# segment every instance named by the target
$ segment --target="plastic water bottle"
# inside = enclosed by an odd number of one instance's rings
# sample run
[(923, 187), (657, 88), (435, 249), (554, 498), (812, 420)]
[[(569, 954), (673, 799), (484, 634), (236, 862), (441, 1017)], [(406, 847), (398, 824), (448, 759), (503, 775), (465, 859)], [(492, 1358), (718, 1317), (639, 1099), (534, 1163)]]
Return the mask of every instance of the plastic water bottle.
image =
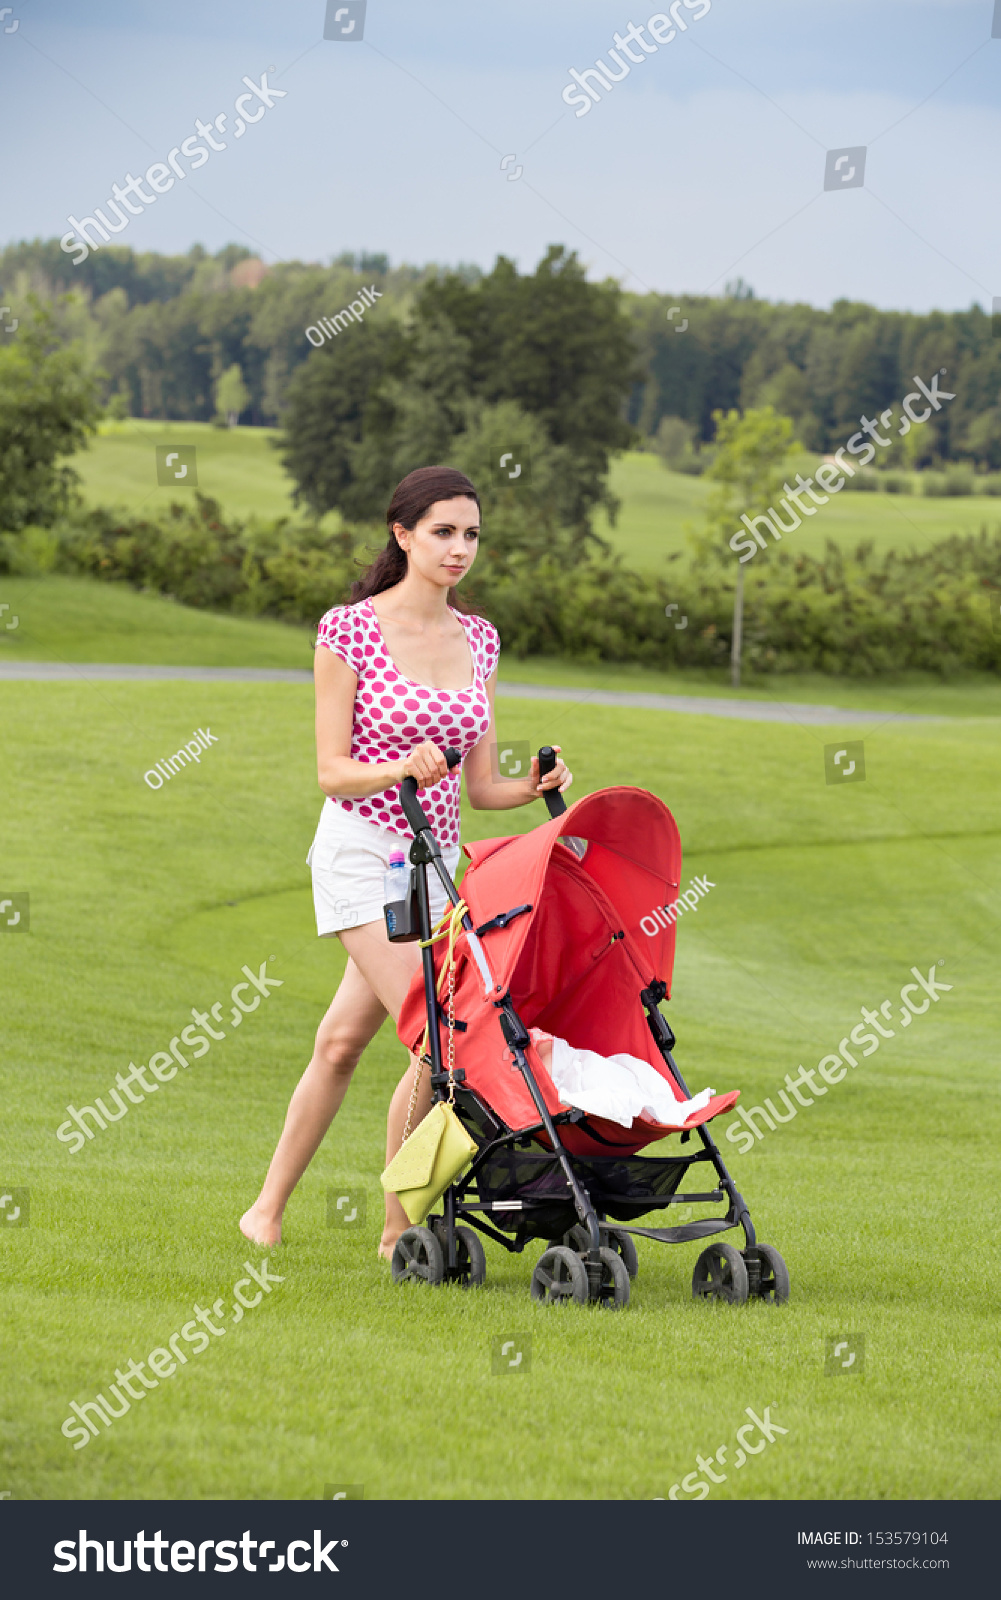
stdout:
[(393, 849), (390, 854), (390, 864), (384, 878), (384, 904), (389, 905), (408, 899), (410, 877), (404, 851), (400, 849)]

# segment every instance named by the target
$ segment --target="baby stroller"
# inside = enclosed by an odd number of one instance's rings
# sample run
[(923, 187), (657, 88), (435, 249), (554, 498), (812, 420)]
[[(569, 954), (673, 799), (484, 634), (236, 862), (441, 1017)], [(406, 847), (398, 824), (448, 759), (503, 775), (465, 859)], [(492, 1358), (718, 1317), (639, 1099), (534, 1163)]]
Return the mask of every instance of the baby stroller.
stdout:
[[(745, 1247), (714, 1241), (700, 1253), (693, 1272), (693, 1296), (740, 1304), (754, 1297), (777, 1303), (788, 1299), (789, 1275), (777, 1250), (759, 1243), (745, 1202), (729, 1175), (707, 1125), (736, 1102), (739, 1093), (716, 1094), (678, 1130), (638, 1117), (629, 1128), (564, 1104), (529, 1035), (532, 1026), (606, 1056), (623, 1050), (653, 1066), (680, 1102), (690, 1097), (672, 1055), (675, 1037), (659, 1007), (669, 994), (675, 943), (673, 920), (651, 914), (677, 898), (681, 869), (681, 842), (673, 816), (659, 798), (635, 787), (606, 788), (568, 807), (556, 791), (545, 793), (552, 820), (523, 835), (472, 843), (461, 895), (448, 874), (412, 778), (401, 785), (401, 803), (414, 832), (409, 900), (386, 908), (389, 938), (423, 940), (423, 968), (412, 984), (397, 1024), (400, 1040), (416, 1052), (427, 1028), (433, 1098), (448, 1098), (477, 1149), (469, 1167), (442, 1195), (440, 1213), (403, 1232), (391, 1260), (394, 1282), (483, 1284), (486, 1266), (481, 1234), (518, 1253), (533, 1239), (547, 1242), (530, 1280), (534, 1300), (626, 1306), (638, 1265), (634, 1235), (675, 1245), (742, 1228)], [(452, 941), (431, 941), (427, 870), (436, 871), (456, 915)], [(637, 1218), (676, 1205), (725, 1201), (726, 1212), (666, 1227), (635, 1226)], [(697, 1136), (697, 1151), (643, 1157), (642, 1147), (676, 1133), (681, 1148)], [(699, 1163), (713, 1168), (713, 1187), (679, 1194), (679, 1185)], [(547, 746), (540, 751), (540, 772), (552, 771), (556, 754)]]

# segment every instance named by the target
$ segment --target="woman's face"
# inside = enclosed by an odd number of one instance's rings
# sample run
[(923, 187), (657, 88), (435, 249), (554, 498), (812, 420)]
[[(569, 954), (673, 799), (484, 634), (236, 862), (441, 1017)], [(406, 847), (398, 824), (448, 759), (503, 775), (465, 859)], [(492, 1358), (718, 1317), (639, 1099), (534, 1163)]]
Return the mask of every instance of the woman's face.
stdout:
[(466, 497), (437, 501), (410, 531), (397, 522), (393, 530), (399, 544), (408, 554), (410, 571), (443, 588), (453, 588), (471, 568), (477, 554), (480, 520), (480, 512), (475, 500)]

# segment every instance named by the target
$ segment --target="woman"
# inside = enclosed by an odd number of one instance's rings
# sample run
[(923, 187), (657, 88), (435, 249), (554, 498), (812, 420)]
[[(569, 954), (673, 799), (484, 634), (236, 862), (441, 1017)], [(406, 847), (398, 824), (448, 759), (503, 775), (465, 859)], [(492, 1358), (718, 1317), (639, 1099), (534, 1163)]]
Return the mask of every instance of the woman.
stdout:
[[(475, 809), (500, 810), (527, 804), (551, 788), (568, 789), (573, 778), (561, 759), (540, 784), (537, 757), (524, 780), (495, 781), (491, 747), (496, 748), (493, 703), (500, 640), (492, 624), (458, 609), (454, 590), (471, 568), (478, 549), (480, 506), (475, 488), (464, 475), (450, 468), (428, 467), (412, 472), (398, 485), (387, 513), (388, 545), (352, 591), (352, 604), (331, 609), (320, 622), (315, 659), (318, 782), (327, 797), (310, 854), (319, 937), (338, 936), (349, 955), (343, 979), (317, 1032), (312, 1058), (293, 1095), (283, 1130), (260, 1195), (239, 1223), (246, 1237), (265, 1246), (279, 1243), (284, 1208), (341, 1104), (360, 1057), (388, 1014), (396, 1021), (421, 956), (417, 943), (390, 944), (383, 919), (383, 883), (391, 849), (408, 846), (413, 837), (399, 804), (399, 786), (405, 776), (414, 777), (452, 876), (459, 860), (460, 769), (449, 774), (443, 751), (452, 745), (462, 753), (468, 800)], [(402, 1142), (416, 1062), (414, 1055), (393, 1097), (388, 1115), (387, 1162)], [(386, 1220), (379, 1253), (388, 1257), (409, 1220), (395, 1195), (386, 1195)], [(421, 1075), (414, 1125), (431, 1109), (429, 1074)], [(439, 882), (430, 878), (432, 923), (442, 916), (446, 901)]]

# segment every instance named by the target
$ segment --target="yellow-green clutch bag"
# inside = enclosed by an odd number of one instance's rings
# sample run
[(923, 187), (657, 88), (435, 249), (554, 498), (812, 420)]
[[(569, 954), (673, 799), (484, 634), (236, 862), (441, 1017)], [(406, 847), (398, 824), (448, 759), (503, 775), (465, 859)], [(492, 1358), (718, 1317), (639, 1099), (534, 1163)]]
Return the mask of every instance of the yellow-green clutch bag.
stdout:
[(446, 1189), (470, 1163), (478, 1147), (466, 1132), (452, 1106), (445, 1100), (434, 1105), (429, 1113), (405, 1141), (380, 1177), (384, 1190), (396, 1193), (411, 1223), (415, 1225), (423, 1221)]

